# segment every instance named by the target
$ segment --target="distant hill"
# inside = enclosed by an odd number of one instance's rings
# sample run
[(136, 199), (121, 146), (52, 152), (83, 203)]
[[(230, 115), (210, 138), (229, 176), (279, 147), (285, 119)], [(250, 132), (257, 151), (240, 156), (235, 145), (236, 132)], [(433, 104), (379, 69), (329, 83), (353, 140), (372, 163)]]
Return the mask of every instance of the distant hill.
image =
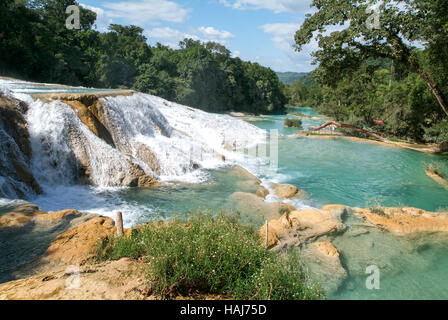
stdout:
[(277, 74), (279, 78), (280, 81), (286, 84), (291, 85), (294, 81), (298, 81), (301, 80), (306, 77), (310, 73), (300, 72), (302, 73), (292, 72), (277, 72)]

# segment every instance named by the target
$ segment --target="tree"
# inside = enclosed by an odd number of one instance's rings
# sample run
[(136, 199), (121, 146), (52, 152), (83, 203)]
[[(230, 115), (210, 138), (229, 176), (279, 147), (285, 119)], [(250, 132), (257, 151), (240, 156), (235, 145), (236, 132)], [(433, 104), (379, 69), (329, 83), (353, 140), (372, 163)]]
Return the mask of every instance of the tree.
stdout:
[[(448, 102), (446, 94), (441, 88), (441, 84), (429, 68), (422, 63), (421, 56), (421, 51), (416, 48), (416, 43), (422, 43), (428, 52), (433, 52), (436, 64), (447, 74), (448, 68), (446, 64), (448, 57), (448, 34), (445, 27), (448, 20), (448, 0), (403, 0), (399, 1), (391, 0), (313, 0), (312, 5), (318, 10), (314, 13), (308, 15), (301, 27), (295, 34), (296, 48), (299, 52), (315, 35), (320, 49), (313, 53), (316, 62), (321, 65), (319, 77), (328, 85), (333, 85), (337, 82), (341, 75), (349, 73), (357, 68), (362, 62), (369, 58), (385, 58), (393, 60), (397, 65), (403, 65), (411, 71), (419, 74), (424, 80), (446, 115), (448, 115)], [(374, 4), (379, 4), (379, 25), (375, 26), (365, 22), (371, 21), (373, 13), (369, 8)], [(341, 29), (328, 34), (326, 32), (330, 26)]]

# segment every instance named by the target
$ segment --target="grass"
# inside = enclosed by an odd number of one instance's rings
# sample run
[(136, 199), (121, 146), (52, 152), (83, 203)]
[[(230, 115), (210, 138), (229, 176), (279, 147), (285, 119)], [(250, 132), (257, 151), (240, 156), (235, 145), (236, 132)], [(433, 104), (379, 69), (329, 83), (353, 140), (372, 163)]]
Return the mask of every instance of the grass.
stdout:
[(286, 207), (283, 207), (279, 209), (279, 214), (281, 215), (288, 214), (288, 216), (291, 212), (291, 210), (290, 209)]
[(246, 300), (304, 300), (325, 298), (318, 285), (312, 282), (303, 268), (298, 257), (292, 253), (285, 258), (265, 249), (261, 244), (259, 236), (251, 227), (241, 224), (236, 217), (223, 213), (214, 218), (209, 212), (202, 213), (198, 212), (184, 219), (176, 218), (169, 222), (149, 224), (140, 230), (134, 231), (130, 237), (118, 239), (114, 238), (105, 241), (98, 247), (99, 260), (113, 260), (125, 257), (136, 258), (144, 257), (149, 264), (148, 279), (151, 283), (152, 294), (167, 299), (180, 295), (211, 294)]
[(383, 197), (379, 196), (378, 197), (371, 199), (368, 200), (367, 206), (372, 213), (382, 216), (386, 215), (385, 211), (384, 211), (382, 203), (382, 198)]
[(302, 120), (300, 119), (294, 119), (286, 118), (284, 121), (284, 125), (287, 127), (291, 127), (300, 128), (302, 127)]

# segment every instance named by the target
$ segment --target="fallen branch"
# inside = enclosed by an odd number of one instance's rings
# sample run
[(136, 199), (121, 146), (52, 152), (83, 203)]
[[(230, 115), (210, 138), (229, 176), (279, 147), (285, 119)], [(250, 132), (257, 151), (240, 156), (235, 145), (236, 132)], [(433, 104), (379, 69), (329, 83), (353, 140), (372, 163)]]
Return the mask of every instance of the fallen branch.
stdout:
[(323, 125), (314, 129), (314, 131), (318, 131), (331, 125), (342, 128), (349, 128), (362, 133), (368, 136), (378, 139), (383, 142), (390, 143), (391, 141), (375, 133), (367, 131), (363, 129), (358, 128), (352, 125), (341, 123), (339, 123), (335, 121), (329, 121)]

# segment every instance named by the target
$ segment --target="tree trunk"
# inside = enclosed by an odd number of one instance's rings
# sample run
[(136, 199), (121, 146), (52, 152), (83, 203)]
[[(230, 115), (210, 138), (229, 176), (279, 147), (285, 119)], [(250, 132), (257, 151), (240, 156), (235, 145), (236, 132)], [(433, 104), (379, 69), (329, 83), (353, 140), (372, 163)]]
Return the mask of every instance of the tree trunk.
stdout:
[(418, 73), (427, 84), (430, 90), (434, 95), (439, 103), (442, 109), (448, 117), (448, 102), (444, 96), (436, 82), (430, 74), (423, 68), (422, 68), (415, 55), (411, 55), (410, 59), (409, 57), (409, 62), (414, 71)]
[(428, 86), (437, 99), (441, 107), (447, 116), (448, 116), (448, 103), (442, 93), (438, 86), (433, 79), (425, 70), (419, 68), (418, 72), (421, 77), (425, 80)]
[(329, 121), (323, 125), (314, 129), (314, 131), (317, 131), (322, 129), (331, 125), (334, 125), (338, 127), (345, 128), (349, 128), (357, 131), (380, 140), (380, 141), (385, 142), (390, 142), (389, 140), (375, 133), (370, 132), (360, 128), (358, 128), (352, 125), (347, 124), (339, 123), (335, 121)]
[[(444, 96), (436, 82), (433, 78), (421, 65), (415, 53), (411, 51), (409, 47), (403, 43), (402, 39), (398, 35), (394, 33), (390, 33), (388, 37), (389, 42), (398, 49), (395, 49), (396, 52), (399, 52), (400, 60), (410, 66), (412, 70), (420, 75), (424, 80), (427, 84), (429, 88), (436, 98), (445, 114), (448, 116), (448, 102)], [(392, 55), (391, 59), (395, 59)]]

